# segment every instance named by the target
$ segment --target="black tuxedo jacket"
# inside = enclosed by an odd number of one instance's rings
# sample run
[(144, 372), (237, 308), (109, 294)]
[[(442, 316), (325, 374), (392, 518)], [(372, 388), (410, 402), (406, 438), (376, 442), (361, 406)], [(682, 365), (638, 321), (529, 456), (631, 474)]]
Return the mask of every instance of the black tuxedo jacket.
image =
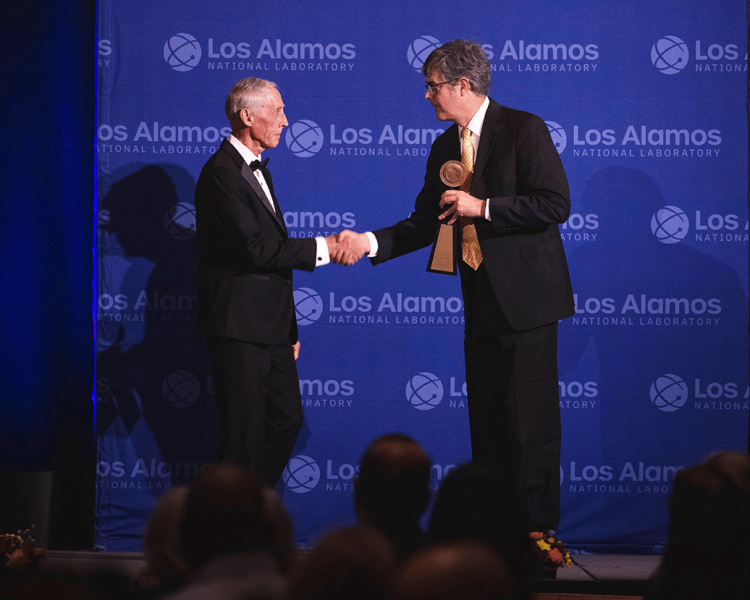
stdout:
[[(198, 301), (198, 331), (200, 335), (228, 337), (243, 341), (266, 344), (297, 343), (297, 328), (293, 296), (292, 269), (314, 271), (316, 256), (316, 243), (314, 239), (289, 239), (278, 202), (275, 212), (252, 171), (235, 148), (226, 139), (203, 168), (196, 186), (195, 197), (199, 268)], [(264, 169), (264, 175), (275, 201), (270, 173)]]
[[(537, 116), (502, 106), (490, 99), (480, 137), (470, 194), (481, 199), (489, 199), (490, 221), (480, 218), (474, 219), (486, 270), (503, 314), (514, 329), (523, 331), (560, 320), (574, 314), (574, 304), (568, 268), (558, 226), (568, 218), (570, 207), (569, 188), (561, 160), (544, 122)], [(429, 245), (433, 242), (438, 222), (440, 196), (448, 188), (440, 181), (439, 170), (447, 160), (461, 160), (458, 126), (454, 124), (434, 141), (427, 163), (424, 186), (416, 200), (415, 209), (411, 216), (391, 227), (375, 231), (379, 247), (377, 256), (371, 260), (376, 264)]]

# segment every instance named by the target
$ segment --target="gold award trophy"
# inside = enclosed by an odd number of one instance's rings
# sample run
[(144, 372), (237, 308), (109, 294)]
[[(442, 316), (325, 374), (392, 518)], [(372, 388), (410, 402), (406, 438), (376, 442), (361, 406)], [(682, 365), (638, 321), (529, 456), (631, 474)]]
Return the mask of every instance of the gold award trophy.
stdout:
[[(457, 275), (456, 248), (460, 248), (459, 231), (457, 222), (451, 225), (441, 223), (438, 227), (427, 267), (428, 272)], [(440, 170), (441, 181), (450, 188), (460, 187), (469, 173), (463, 164), (455, 159), (443, 164)]]

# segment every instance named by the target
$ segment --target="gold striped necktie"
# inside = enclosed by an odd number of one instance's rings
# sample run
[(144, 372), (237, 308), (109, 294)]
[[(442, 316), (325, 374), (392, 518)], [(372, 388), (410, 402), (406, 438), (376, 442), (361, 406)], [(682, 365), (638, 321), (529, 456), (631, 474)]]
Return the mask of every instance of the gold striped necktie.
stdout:
[[(460, 222), (462, 234), (461, 240), (462, 258), (472, 269), (476, 270), (482, 261), (482, 255), (473, 218), (470, 217), (460, 216)], [(471, 188), (474, 160), (474, 153), (471, 141), (471, 132), (466, 126), (462, 133), (462, 156), (461, 161), (468, 172), (466, 179), (461, 185), (460, 190), (469, 193)]]

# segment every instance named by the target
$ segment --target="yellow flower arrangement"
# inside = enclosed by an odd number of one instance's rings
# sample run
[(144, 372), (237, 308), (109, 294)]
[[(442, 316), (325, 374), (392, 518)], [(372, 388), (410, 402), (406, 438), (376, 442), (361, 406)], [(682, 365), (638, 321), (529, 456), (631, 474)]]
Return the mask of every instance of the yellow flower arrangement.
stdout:
[(548, 567), (572, 566), (572, 561), (568, 552), (563, 542), (556, 538), (540, 532), (531, 532), (529, 536), (533, 543), (533, 551), (535, 560)]

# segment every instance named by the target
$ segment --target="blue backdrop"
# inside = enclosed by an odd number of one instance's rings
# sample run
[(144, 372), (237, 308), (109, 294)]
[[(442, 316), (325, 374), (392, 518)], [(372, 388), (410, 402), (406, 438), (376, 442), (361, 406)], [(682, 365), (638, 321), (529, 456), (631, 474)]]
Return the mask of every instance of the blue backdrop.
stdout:
[[(107, 550), (140, 550), (145, 519), (164, 490), (189, 482), (214, 453), (216, 418), (212, 383), (203, 341), (195, 336), (195, 225), (193, 191), (200, 169), (229, 131), (222, 107), (229, 88), (243, 76), (263, 77), (279, 84), (290, 124), (269, 164), (290, 236), (305, 237), (386, 226), (407, 215), (420, 188), (431, 141), (449, 125), (436, 121), (424, 97), (421, 63), (435, 46), (459, 37), (483, 43), (493, 68), (490, 95), (502, 104), (536, 113), (546, 121), (569, 176), (573, 213), (561, 228), (576, 296), (576, 313), (559, 327), (560, 401), (563, 423), (561, 536), (575, 549), (656, 552), (666, 537), (667, 501), (675, 471), (719, 449), (748, 447), (748, 245), (745, 3), (726, 0), (720, 10), (695, 0), (463, 3), (435, 0), (426, 11), (423, 1), (274, 2), (259, 10), (232, 2), (99, 0), (97, 155), (97, 546)], [(426, 273), (427, 249), (374, 269), (365, 261), (347, 269), (333, 265), (295, 276), (295, 297), (303, 349), (298, 364), (306, 423), (278, 490), (293, 516), (298, 542), (308, 544), (328, 528), (353, 521), (352, 480), (365, 445), (377, 434), (398, 430), (418, 438), (432, 458), (434, 489), (452, 467), (470, 459), (463, 358), (463, 308), (458, 279)]]

